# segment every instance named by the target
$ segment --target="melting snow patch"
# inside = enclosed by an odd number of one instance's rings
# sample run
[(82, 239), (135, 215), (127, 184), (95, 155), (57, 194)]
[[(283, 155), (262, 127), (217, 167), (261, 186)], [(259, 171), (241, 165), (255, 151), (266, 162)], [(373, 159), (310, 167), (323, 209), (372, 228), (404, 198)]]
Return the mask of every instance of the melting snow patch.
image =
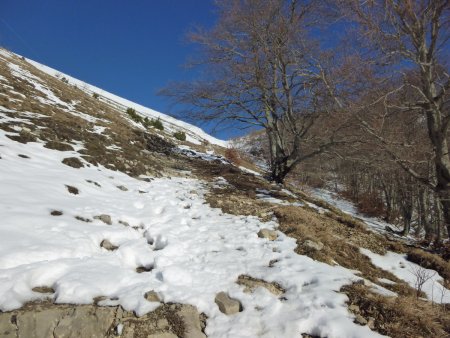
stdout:
[(430, 300), (432, 300), (437, 303), (450, 303), (450, 290), (449, 290), (442, 286), (443, 279), (436, 271), (423, 268), (418, 265), (407, 260), (405, 255), (392, 252), (387, 252), (384, 256), (376, 254), (367, 249), (361, 248), (359, 251), (370, 258), (373, 264), (380, 268), (390, 272), (400, 279), (401, 279), (408, 283), (412, 288), (417, 288), (417, 284), (420, 278), (425, 279), (422, 289)]

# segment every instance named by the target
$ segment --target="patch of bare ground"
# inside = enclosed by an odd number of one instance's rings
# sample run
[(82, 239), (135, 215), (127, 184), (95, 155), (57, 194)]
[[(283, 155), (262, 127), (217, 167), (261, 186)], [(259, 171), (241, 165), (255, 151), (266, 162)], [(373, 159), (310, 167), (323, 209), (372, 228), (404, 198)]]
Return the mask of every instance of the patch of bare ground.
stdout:
[(380, 333), (388, 336), (401, 338), (422, 337), (450, 337), (450, 320), (449, 309), (441, 305), (432, 304), (412, 296), (406, 297), (385, 297), (368, 291), (366, 286), (354, 284), (342, 288), (341, 292), (345, 293), (349, 298), (349, 307), (356, 316), (361, 316), (368, 322), (372, 320), (373, 329)]

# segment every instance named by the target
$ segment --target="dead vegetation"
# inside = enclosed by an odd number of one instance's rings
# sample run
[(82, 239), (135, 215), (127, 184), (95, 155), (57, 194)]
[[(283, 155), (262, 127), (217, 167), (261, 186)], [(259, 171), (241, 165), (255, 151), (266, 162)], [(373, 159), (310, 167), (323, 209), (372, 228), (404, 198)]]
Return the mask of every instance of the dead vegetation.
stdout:
[[(374, 329), (378, 332), (382, 334), (398, 338), (425, 337), (450, 337), (450, 317), (447, 310), (444, 306), (434, 305), (429, 302), (417, 299), (413, 296), (405, 297), (385, 297), (368, 291), (366, 287), (356, 284), (343, 287), (341, 291), (345, 293), (349, 298), (349, 307), (360, 310), (356, 314), (362, 315), (367, 321), (370, 317), (374, 318)], [(355, 305), (358, 307), (352, 307), (350, 305)]]

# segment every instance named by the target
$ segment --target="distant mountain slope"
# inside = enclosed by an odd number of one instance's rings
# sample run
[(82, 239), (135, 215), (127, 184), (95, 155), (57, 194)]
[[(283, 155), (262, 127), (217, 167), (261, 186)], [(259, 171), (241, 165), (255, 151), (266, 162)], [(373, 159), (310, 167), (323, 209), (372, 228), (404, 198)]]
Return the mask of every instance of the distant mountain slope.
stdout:
[[(128, 108), (133, 108), (139, 113), (150, 118), (161, 119), (164, 123), (165, 127), (170, 131), (178, 131), (180, 130), (186, 133), (189, 142), (200, 143), (203, 141), (207, 141), (212, 144), (224, 147), (227, 147), (228, 141), (220, 140), (208, 134), (198, 127), (172, 117), (128, 100), (94, 86), (47, 66), (27, 58), (27, 62), (28, 62), (40, 70), (54, 77), (67, 79), (69, 83), (75, 85), (82, 90), (91, 95), (95, 93), (99, 95), (100, 100), (117, 108), (124, 111)], [(7, 54), (20, 56), (4, 49), (0, 51)]]

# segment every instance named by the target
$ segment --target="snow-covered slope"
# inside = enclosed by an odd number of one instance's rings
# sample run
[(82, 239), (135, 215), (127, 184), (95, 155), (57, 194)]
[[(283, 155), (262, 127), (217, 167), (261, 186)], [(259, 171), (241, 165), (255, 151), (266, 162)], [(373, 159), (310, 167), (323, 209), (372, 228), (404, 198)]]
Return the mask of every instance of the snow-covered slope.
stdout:
[[(233, 184), (222, 176), (193, 176), (194, 168), (203, 167), (213, 168), (213, 172), (233, 175), (258, 187), (264, 181), (243, 174), (215, 155), (197, 152), (182, 145), (166, 151), (163, 137), (136, 129), (125, 118), (117, 119), (117, 110), (98, 109), (96, 100), (53, 79), (41, 79), (42, 75), (26, 63), (0, 50), (0, 248), (0, 314), (19, 308), (28, 302), (49, 299), (55, 303), (92, 304), (96, 298), (101, 306), (120, 306), (139, 315), (147, 314), (165, 303), (191, 304), (207, 316), (205, 333), (209, 337), (300, 337), (304, 334), (325, 337), (381, 337), (378, 333), (355, 323), (355, 315), (348, 311), (348, 297), (340, 291), (342, 287), (366, 279), (357, 272), (339, 265), (330, 265), (296, 253), (298, 241), (278, 230), (278, 219), (270, 213), (265, 222), (260, 217), (228, 214), (208, 204), (207, 196), (214, 193), (214, 189), (233, 190)], [(301, 208), (304, 204), (299, 202), (287, 203), (270, 195), (274, 192), (254, 187), (255, 199), (269, 204), (268, 209), (281, 205)], [(226, 315), (216, 303), (216, 296), (222, 292), (241, 304), (240, 311)], [(278, 293), (260, 285), (250, 292), (237, 281), (243, 276), (276, 286)], [(378, 265), (391, 267), (391, 262), (364, 251)], [(391, 298), (397, 295), (372, 282), (371, 286)], [(159, 167), (158, 175), (151, 175), (152, 165)], [(149, 299), (145, 295), (152, 290), (158, 297)], [(432, 283), (440, 283), (442, 279), (437, 273)], [(297, 198), (295, 194), (285, 191), (289, 198)], [(403, 257), (395, 257), (396, 265)]]
[(65, 78), (70, 82), (68, 83), (75, 85), (84, 91), (91, 95), (95, 93), (99, 95), (99, 99), (125, 112), (127, 108), (132, 108), (142, 115), (150, 118), (159, 119), (163, 122), (165, 128), (171, 132), (180, 130), (185, 132), (189, 141), (193, 143), (200, 143), (204, 141), (223, 147), (227, 147), (229, 141), (220, 140), (208, 134), (198, 127), (172, 117), (128, 100), (111, 93), (68, 75), (47, 66), (39, 63), (28, 58), (27, 61), (40, 70), (54, 77)]

